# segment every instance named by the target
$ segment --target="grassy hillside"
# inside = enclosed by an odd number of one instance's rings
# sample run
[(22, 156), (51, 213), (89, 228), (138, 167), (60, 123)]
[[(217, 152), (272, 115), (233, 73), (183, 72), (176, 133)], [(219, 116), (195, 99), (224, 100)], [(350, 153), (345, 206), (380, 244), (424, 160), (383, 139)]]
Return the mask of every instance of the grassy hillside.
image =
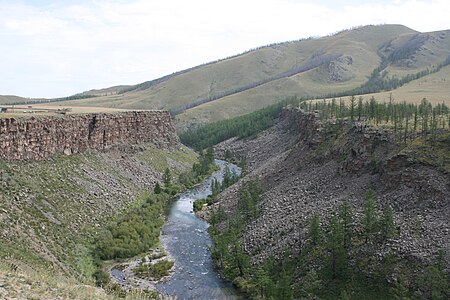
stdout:
[(399, 88), (392, 91), (380, 92), (378, 93), (362, 95), (363, 97), (368, 99), (373, 96), (380, 101), (388, 101), (391, 94), (396, 101), (405, 101), (415, 103), (419, 103), (424, 98), (425, 98), (434, 104), (443, 103), (450, 104), (450, 87), (449, 83), (450, 77), (450, 65), (438, 72), (413, 81)]
[(40, 103), (42, 99), (35, 98), (31, 99), (12, 95), (0, 95), (0, 105), (11, 104), (21, 103), (30, 102), (35, 103)]
[[(195, 68), (153, 83), (143, 84), (135, 86), (135, 90), (115, 95), (73, 101), (69, 105), (86, 105), (125, 108), (146, 108), (155, 107), (173, 109), (200, 99), (216, 96), (230, 91), (273, 78), (288, 71), (300, 67), (307, 67), (312, 60), (334, 54), (340, 57), (333, 64), (333, 68), (341, 69), (341, 65), (346, 69), (340, 77), (335, 74), (335, 78), (329, 78), (333, 72), (325, 65), (313, 68), (316, 72), (304, 76), (307, 80), (306, 87), (296, 84), (285, 94), (292, 95), (294, 90), (297, 94), (316, 93), (316, 88), (322, 89), (321, 85), (325, 82), (332, 84), (327, 91), (331, 91), (335, 89), (334, 85), (344, 88), (354, 87), (364, 82), (369, 74), (380, 62), (380, 58), (377, 52), (380, 47), (401, 34), (414, 33), (411, 29), (398, 25), (387, 25), (385, 26), (369, 26), (342, 32), (333, 36), (277, 44), (265, 47), (227, 59)], [(299, 74), (294, 74), (294, 79)], [(293, 80), (298, 82), (303, 80)]]
[[(177, 113), (178, 130), (183, 130), (193, 124), (210, 122), (247, 113), (277, 102), (291, 96), (302, 98), (321, 98), (328, 95), (345, 94), (366, 94), (372, 92), (379, 92), (386, 89), (380, 82), (390, 82), (425, 72), (433, 73), (420, 78), (420, 82), (437, 78), (448, 79), (448, 68), (437, 70), (437, 66), (447, 62), (450, 56), (450, 31), (420, 33), (401, 25), (380, 25), (378, 26), (366, 26), (341, 32), (331, 36), (320, 37), (269, 45), (231, 57), (188, 69), (157, 79), (132, 86), (117, 86), (104, 89), (87, 91), (78, 95), (85, 97), (95, 94), (95, 97), (59, 102), (65, 106), (93, 106), (113, 108), (140, 109), (165, 108)], [(439, 101), (448, 94), (446, 84), (422, 84), (420, 88), (415, 87), (418, 81), (415, 77), (409, 84), (412, 88), (400, 87), (398, 95), (408, 101), (417, 102), (427, 96), (432, 102)]]
[[(34, 273), (48, 275), (41, 285), (56, 289), (59, 284), (61, 293), (68, 293), (65, 297), (71, 298), (67, 289), (76, 288), (75, 295), (84, 290), (91, 290), (95, 292), (94, 288), (85, 287), (84, 284), (92, 285), (91, 277), (96, 269), (92, 254), (94, 241), (109, 223), (111, 219), (131, 209), (145, 200), (145, 195), (153, 190), (156, 182), (162, 182), (163, 173), (166, 168), (170, 168), (173, 174), (178, 174), (190, 168), (196, 160), (196, 155), (188, 149), (180, 146), (175, 149), (157, 149), (151, 144), (135, 146), (121, 146), (120, 150), (106, 153), (88, 153), (71, 156), (55, 156), (43, 162), (23, 161), (0, 161), (0, 175), (2, 182), (0, 189), (0, 260), (7, 265), (0, 265), (0, 299), (5, 291), (1, 289), (2, 282), (14, 282), (19, 280), (17, 284), (29, 277), (35, 278)], [(11, 287), (10, 296), (14, 295), (14, 284), (10, 283)], [(33, 283), (32, 289), (38, 288), (31, 278), (27, 280)], [(60, 281), (56, 280), (54, 276), (64, 276)], [(87, 300), (98, 296), (85, 296)], [(49, 293), (49, 297), (53, 299), (55, 294)], [(27, 295), (19, 292), (20, 297)], [(100, 294), (99, 299), (104, 299)]]

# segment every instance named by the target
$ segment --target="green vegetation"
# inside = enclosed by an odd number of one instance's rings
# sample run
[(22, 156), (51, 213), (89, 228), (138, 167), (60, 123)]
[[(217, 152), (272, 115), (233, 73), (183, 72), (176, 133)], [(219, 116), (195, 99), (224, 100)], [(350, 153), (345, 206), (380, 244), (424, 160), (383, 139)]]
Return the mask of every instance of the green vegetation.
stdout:
[(435, 142), (438, 133), (444, 130), (450, 130), (450, 108), (444, 103), (433, 105), (425, 99), (418, 105), (404, 102), (400, 103), (396, 103), (392, 100), (388, 103), (380, 103), (373, 97), (366, 101), (363, 97), (356, 98), (352, 95), (349, 100), (350, 104), (348, 106), (344, 100), (340, 98), (338, 103), (334, 98), (330, 101), (315, 101), (301, 102), (299, 107), (309, 112), (317, 112), (319, 117), (323, 120), (331, 120), (329, 119), (342, 120), (349, 119), (353, 121), (363, 121), (366, 123), (377, 126), (385, 126), (392, 129), (398, 141), (410, 141), (416, 138), (418, 133), (430, 135)]
[[(450, 293), (448, 279), (444, 270), (443, 253), (436, 262), (425, 268), (415, 263), (406, 261), (395, 255), (378, 256), (378, 250), (398, 234), (394, 221), (392, 210), (387, 204), (380, 212), (373, 189), (367, 192), (362, 218), (356, 218), (352, 208), (348, 203), (344, 202), (333, 216), (326, 222), (321, 222), (318, 214), (311, 217), (309, 229), (309, 240), (302, 246), (302, 250), (295, 255), (288, 251), (281, 259), (268, 258), (255, 268), (250, 267), (250, 256), (244, 252), (239, 242), (247, 223), (258, 215), (258, 205), (262, 191), (255, 182), (251, 182), (242, 187), (237, 211), (232, 214), (225, 214), (220, 208), (211, 219), (210, 233), (214, 241), (212, 256), (227, 278), (231, 280), (252, 299), (292, 299), (296, 298), (317, 299), (447, 299)], [(392, 283), (386, 279), (392, 277), (396, 278)]]
[(187, 188), (191, 188), (195, 185), (201, 182), (209, 175), (214, 171), (218, 169), (218, 166), (214, 164), (213, 150), (211, 146), (205, 151), (200, 151), (200, 155), (198, 159), (198, 162), (193, 165), (191, 170), (184, 172), (179, 175), (179, 183), (183, 185), (183, 186)]
[(132, 290), (126, 293), (117, 285), (110, 284), (103, 289), (81, 282), (77, 279), (59, 275), (52, 274), (48, 272), (41, 272), (28, 268), (21, 268), (4, 260), (0, 260), (0, 266), (1, 290), (0, 294), (2, 299), (69, 299), (90, 300), (94, 299), (103, 300), (155, 300), (160, 298), (157, 292), (138, 290)]
[(194, 213), (203, 209), (204, 205), (211, 205), (214, 201), (220, 192), (221, 192), (238, 181), (239, 177), (238, 175), (230, 171), (229, 166), (225, 166), (224, 175), (222, 183), (215, 179), (211, 182), (211, 194), (205, 199), (198, 199), (193, 202), (193, 207)]
[(189, 130), (181, 134), (180, 138), (183, 143), (197, 150), (201, 150), (233, 137), (243, 138), (255, 135), (273, 125), (276, 119), (278, 118), (282, 108), (289, 104), (298, 103), (297, 97), (292, 98), (253, 112), (248, 114), (233, 118), (212, 123), (204, 126)]
[[(213, 258), (221, 268), (226, 277), (236, 282), (250, 273), (250, 261), (249, 256), (245, 255), (239, 241), (247, 223), (259, 214), (258, 204), (261, 200), (262, 190), (258, 181), (250, 181), (245, 183), (241, 189), (237, 210), (231, 214), (226, 214), (220, 208), (210, 220), (211, 225), (209, 232), (214, 242), (211, 252)], [(218, 224), (225, 221), (228, 225), (226, 230), (219, 229)]]
[(144, 264), (142, 263), (136, 268), (132, 271), (141, 278), (150, 278), (153, 280), (159, 280), (168, 275), (174, 264), (174, 262), (172, 261), (164, 260), (160, 260), (159, 262), (153, 263)]
[(378, 67), (373, 70), (367, 82), (356, 88), (350, 90), (337, 93), (328, 94), (325, 98), (337, 97), (375, 93), (383, 91), (390, 91), (400, 87), (412, 81), (431, 74), (439, 72), (443, 68), (450, 65), (450, 56), (448, 57), (441, 63), (436, 66), (431, 66), (431, 68), (427, 68), (413, 74), (408, 74), (401, 78), (394, 76), (389, 77), (388, 73), (385, 69), (391, 64), (403, 59), (407, 58), (417, 50), (417, 48), (409, 47), (406, 44), (405, 46), (392, 52), (388, 57), (384, 59)]
[(96, 253), (99, 257), (104, 260), (122, 258), (128, 258), (144, 252), (158, 244), (159, 239), (160, 229), (164, 223), (164, 212), (166, 208), (170, 203), (171, 197), (165, 193), (160, 194), (153, 194), (147, 196), (142, 206), (131, 210), (114, 223), (108, 226), (107, 230), (99, 238)]
[[(164, 190), (159, 183), (156, 183), (153, 194), (145, 195), (141, 205), (131, 209), (110, 224), (101, 234), (97, 239), (95, 252), (97, 269), (94, 276), (98, 285), (103, 286), (109, 283), (109, 275), (105, 272), (102, 261), (107, 260), (114, 260), (128, 258), (141, 254), (158, 245), (160, 232), (162, 226), (173, 196), (185, 188), (190, 187), (194, 184), (202, 180), (205, 176), (210, 174), (215, 168), (212, 147), (206, 151), (201, 153), (199, 157), (199, 161), (193, 165), (191, 170), (181, 173), (178, 178), (179, 184), (174, 183), (174, 179), (171, 171), (167, 166), (164, 171), (163, 178)], [(171, 267), (172, 262), (166, 261), (162, 261), (155, 264), (142, 264), (136, 271), (137, 273), (155, 278), (160, 278), (166, 276)]]
[[(144, 181), (135, 179), (141, 174), (157, 172), (163, 173), (167, 167), (171, 165), (170, 174), (172, 178), (171, 189), (181, 188), (177, 181), (178, 174), (191, 168), (197, 156), (193, 151), (181, 146), (171, 150), (157, 148), (150, 144), (144, 144), (130, 148), (126, 155), (118, 160), (116, 154), (104, 153), (87, 153), (70, 156), (54, 156), (44, 161), (0, 161), (0, 168), (0, 237), (0, 262), (8, 261), (15, 265), (18, 273), (23, 272), (32, 279), (31, 289), (39, 295), (40, 287), (33, 282), (42, 282), (43, 286), (52, 289), (52, 293), (29, 298), (106, 299), (115, 299), (120, 290), (110, 288), (109, 275), (103, 268), (104, 263), (98, 256), (96, 242), (110, 242), (117, 247), (113, 249), (100, 249), (106, 252), (101, 255), (115, 257), (134, 252), (133, 246), (143, 248), (158, 240), (159, 226), (163, 224), (165, 208), (172, 197), (161, 191), (161, 195), (142, 195)], [(138, 297), (137, 293), (132, 292), (126, 295), (127, 299), (151, 299), (146, 296)], [(95, 282), (108, 290), (108, 295), (96, 294), (100, 290), (94, 286)], [(34, 274), (45, 274), (49, 278), (35, 279)], [(90, 296), (83, 297), (82, 289), (91, 290)], [(26, 294), (17, 294), (11, 298), (27, 298)], [(155, 224), (147, 228), (142, 228), (150, 223), (149, 219)], [(17, 277), (17, 285), (21, 285), (24, 281)], [(161, 190), (168, 188), (160, 183)], [(15, 273), (10, 276), (23, 276)], [(0, 263), (0, 272), (4, 271)], [(148, 203), (152, 197), (153, 204)], [(142, 205), (145, 209), (139, 210)], [(133, 233), (126, 237), (129, 232)]]

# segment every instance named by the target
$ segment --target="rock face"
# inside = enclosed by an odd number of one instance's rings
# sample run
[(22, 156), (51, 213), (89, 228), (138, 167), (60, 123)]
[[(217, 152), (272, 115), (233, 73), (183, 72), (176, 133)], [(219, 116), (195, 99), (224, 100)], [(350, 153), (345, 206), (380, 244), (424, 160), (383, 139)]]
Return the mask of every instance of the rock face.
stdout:
[[(259, 134), (256, 138), (225, 141), (214, 148), (219, 157), (228, 151), (237, 156), (246, 156), (248, 164), (248, 175), (219, 195), (213, 209), (221, 206), (228, 214), (236, 209), (240, 186), (244, 180), (258, 178), (265, 190), (260, 206), (261, 215), (249, 223), (241, 240), (243, 247), (257, 263), (267, 256), (279, 256), (287, 249), (291, 252), (299, 251), (308, 238), (308, 228), (311, 217), (317, 213), (325, 223), (337, 210), (340, 204), (347, 202), (351, 205), (357, 217), (361, 216), (367, 190), (372, 187), (376, 194), (380, 215), (383, 207), (388, 204), (393, 208), (396, 226), (400, 229), (400, 236), (390, 241), (386, 249), (379, 249), (380, 253), (396, 252), (408, 257), (418, 258), (422, 261), (432, 258), (441, 249), (450, 250), (450, 223), (448, 219), (450, 212), (450, 173), (438, 166), (424, 161), (424, 156), (433, 161), (433, 152), (427, 148), (422, 149), (413, 143), (406, 145), (396, 142), (392, 133), (356, 122), (352, 123), (346, 122), (320, 125), (315, 115), (296, 109), (285, 109), (280, 116), (280, 121), (273, 127)], [(450, 269), (450, 254), (445, 258)], [(419, 230), (415, 224), (421, 223)]]
[(285, 127), (289, 127), (291, 130), (295, 131), (295, 134), (302, 140), (308, 142), (313, 142), (314, 138), (317, 138), (317, 132), (319, 128), (319, 124), (314, 113), (307, 113), (300, 109), (288, 108), (284, 108), (281, 113), (280, 119), (285, 122)]
[(66, 116), (62, 118), (51, 117), (40, 119), (33, 118), (28, 120), (0, 119), (0, 158), (8, 160), (40, 160), (45, 159), (54, 154), (64, 154), (69, 155), (83, 152), (89, 149), (97, 151), (107, 150), (116, 144), (123, 143), (137, 144), (151, 142), (160, 147), (170, 146), (177, 143), (178, 139), (169, 113), (165, 111), (137, 111), (114, 114), (95, 114)]

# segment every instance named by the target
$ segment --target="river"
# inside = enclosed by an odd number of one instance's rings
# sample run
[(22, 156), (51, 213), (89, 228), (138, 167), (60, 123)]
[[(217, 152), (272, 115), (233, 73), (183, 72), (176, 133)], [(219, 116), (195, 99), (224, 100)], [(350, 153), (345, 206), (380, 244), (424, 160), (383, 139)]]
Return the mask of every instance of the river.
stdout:
[(171, 295), (179, 299), (236, 299), (238, 298), (231, 284), (222, 279), (214, 268), (212, 260), (208, 249), (212, 243), (207, 231), (208, 223), (194, 215), (193, 210), (193, 201), (202, 198), (206, 198), (211, 192), (211, 183), (214, 178), (222, 182), (225, 167), (227, 164), (232, 172), (240, 173), (240, 169), (235, 165), (227, 163), (221, 160), (215, 160), (216, 164), (220, 166), (220, 170), (214, 173), (201, 184), (192, 189), (182, 193), (174, 203), (172, 207), (166, 223), (163, 227), (162, 231), (161, 240), (166, 250), (175, 262), (174, 270), (172, 276), (164, 282), (156, 284), (157, 290), (163, 294)]

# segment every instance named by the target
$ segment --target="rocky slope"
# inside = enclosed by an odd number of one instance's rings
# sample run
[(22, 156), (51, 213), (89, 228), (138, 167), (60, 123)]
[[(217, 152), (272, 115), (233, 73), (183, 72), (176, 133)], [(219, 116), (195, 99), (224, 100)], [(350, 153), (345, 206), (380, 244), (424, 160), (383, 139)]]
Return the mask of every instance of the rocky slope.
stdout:
[[(242, 181), (259, 177), (265, 191), (260, 207), (262, 213), (246, 227), (241, 241), (246, 252), (257, 262), (269, 256), (280, 257), (287, 251), (297, 253), (308, 238), (308, 225), (315, 212), (326, 222), (337, 210), (338, 206), (346, 200), (350, 203), (357, 216), (361, 216), (364, 197), (369, 188), (374, 188), (380, 210), (389, 203), (394, 210), (394, 222), (400, 233), (398, 238), (392, 239), (377, 251), (383, 256), (389, 253), (395, 253), (414, 260), (429, 261), (442, 249), (447, 251), (447, 269), (449, 265), (450, 239), (450, 189), (449, 134), (445, 135), (432, 146), (420, 139), (405, 145), (396, 143), (390, 133), (360, 124), (337, 124), (319, 125), (314, 115), (304, 113), (296, 109), (286, 109), (277, 125), (250, 140), (230, 140), (216, 146), (216, 152), (220, 157), (227, 149), (238, 156), (246, 155), (248, 163), (248, 174)], [(222, 193), (213, 208), (221, 206), (230, 212), (235, 209), (241, 182)]]
[[(67, 289), (72, 289), (89, 290), (85, 299), (96, 298), (107, 298), (101, 293), (105, 293), (83, 284), (93, 285), (90, 279), (95, 269), (91, 246), (100, 232), (117, 216), (142, 202), (145, 194), (153, 190), (156, 182), (162, 182), (164, 170), (168, 167), (174, 175), (191, 168), (196, 159), (196, 154), (179, 143), (168, 114), (162, 114), (167, 117), (165, 126), (160, 125), (158, 119), (138, 113), (141, 126), (137, 126), (135, 122), (128, 125), (143, 131), (139, 135), (129, 129), (123, 121), (136, 120), (131, 114), (98, 117), (96, 125), (92, 127), (92, 137), (96, 135), (96, 129), (103, 135), (106, 130), (109, 143), (104, 144), (105, 139), (100, 139), (98, 145), (108, 146), (86, 151), (74, 151), (70, 156), (59, 151), (43, 160), (41, 155), (37, 154), (38, 160), (0, 160), (0, 176), (2, 180), (0, 187), (0, 274), (0, 298), (7, 297), (32, 298), (43, 298), (70, 298), (74, 291), (58, 291), (58, 286), (64, 285), (67, 279)], [(86, 135), (77, 127), (63, 126), (62, 118), (53, 122), (62, 125), (59, 132), (71, 132), (80, 139), (63, 140), (61, 135), (52, 136), (53, 140), (62, 141), (59, 145), (80, 145)], [(26, 125), (27, 131), (23, 132), (19, 130), (24, 138), (33, 139), (33, 135), (44, 131), (43, 126), (51, 127), (48, 118)], [(23, 279), (23, 277), (35, 278), (34, 273), (38, 275), (46, 274), (48, 280), (42, 284), (56, 290), (47, 294), (41, 294), (32, 279)], [(70, 117), (66, 125), (87, 124), (84, 117)], [(14, 287), (13, 281), (26, 290), (32, 289), (36, 293), (25, 294)], [(23, 280), (30, 283), (28, 287), (21, 284)], [(151, 132), (146, 131), (156, 128), (159, 130)], [(42, 144), (42, 139), (34, 142)], [(62, 275), (61, 282), (56, 278)], [(91, 139), (93, 144), (98, 139)]]

